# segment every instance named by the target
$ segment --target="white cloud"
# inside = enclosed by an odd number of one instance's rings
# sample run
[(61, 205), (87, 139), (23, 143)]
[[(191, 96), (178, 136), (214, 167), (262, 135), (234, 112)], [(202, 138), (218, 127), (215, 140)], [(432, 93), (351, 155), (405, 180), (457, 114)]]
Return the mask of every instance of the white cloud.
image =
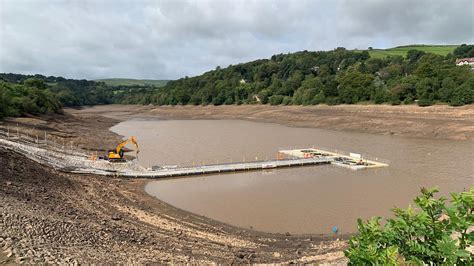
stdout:
[(0, 0), (0, 72), (37, 73), (75, 78), (131, 77), (136, 78), (177, 78), (187, 75), (197, 75), (219, 65), (224, 66), (261, 58), (267, 58), (274, 54), (303, 50), (318, 50), (344, 46), (349, 48), (384, 47), (415, 43), (474, 43), (473, 24), (473, 3), (469, 0), (448, 1), (442, 0), (424, 1), (377, 1), (373, 0), (359, 1), (311, 1), (307, 0), (281, 1), (259, 0), (247, 1), (227, 0), (205, 1), (36, 1)]

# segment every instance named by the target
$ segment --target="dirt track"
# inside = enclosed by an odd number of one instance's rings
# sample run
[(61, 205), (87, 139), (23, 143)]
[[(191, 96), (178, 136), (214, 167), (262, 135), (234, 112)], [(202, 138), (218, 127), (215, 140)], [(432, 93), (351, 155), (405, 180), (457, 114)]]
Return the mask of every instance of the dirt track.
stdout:
[[(76, 262), (80, 263), (171, 262), (217, 262), (221, 263), (276, 262), (344, 262), (343, 251), (347, 243), (322, 236), (294, 236), (278, 234), (269, 234), (241, 229), (182, 211), (159, 201), (145, 193), (142, 189), (147, 180), (112, 179), (105, 177), (61, 173), (35, 163), (13, 152), (0, 149), (0, 262), (44, 262), (57, 263)], [(9, 125), (14, 133), (18, 124), (20, 133), (41, 136), (46, 131), (49, 138), (54, 138), (58, 143), (71, 142), (87, 150), (105, 150), (116, 144), (120, 137), (107, 129), (119, 121), (135, 117), (157, 117), (167, 119), (242, 119), (272, 122), (295, 126), (316, 127), (415, 137), (474, 140), (474, 108), (470, 106), (456, 108), (437, 106), (425, 108), (398, 106), (277, 107), (269, 106), (171, 107), (131, 106), (116, 106), (100, 106), (79, 110), (69, 109), (62, 115), (11, 119), (0, 126)]]

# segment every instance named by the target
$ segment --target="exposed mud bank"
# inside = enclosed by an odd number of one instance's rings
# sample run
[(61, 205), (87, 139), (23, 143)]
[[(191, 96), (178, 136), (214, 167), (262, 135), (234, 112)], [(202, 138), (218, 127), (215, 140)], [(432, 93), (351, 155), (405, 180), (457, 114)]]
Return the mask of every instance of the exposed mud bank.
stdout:
[[(113, 179), (108, 177), (66, 174), (42, 166), (15, 152), (0, 149), (0, 262), (68, 263), (184, 262), (253, 263), (264, 262), (345, 262), (342, 250), (348, 245), (344, 240), (339, 241), (330, 236), (295, 236), (283, 234), (269, 234), (234, 227), (177, 209), (146, 194), (143, 189), (146, 180)], [(104, 151), (114, 146), (122, 137), (107, 130), (119, 121), (137, 117), (169, 119), (239, 119), (280, 123), (285, 125), (354, 131), (415, 137), (466, 140), (474, 140), (474, 106), (459, 107), (437, 106), (422, 108), (414, 106), (338, 106), (334, 107), (262, 106), (185, 106), (167, 107), (110, 105), (79, 109), (66, 109), (65, 115), (19, 118), (1, 122), (0, 126), (9, 126), (12, 131), (40, 137), (46, 132), (49, 138), (61, 143), (73, 143), (85, 150)], [(348, 236), (339, 236), (342, 240)]]
[(108, 117), (123, 120), (135, 117), (142, 117), (168, 119), (241, 119), (255, 121), (272, 122), (290, 126), (321, 128), (326, 129), (412, 137), (459, 140), (474, 140), (474, 104), (460, 107), (452, 107), (444, 105), (438, 105), (427, 107), (419, 107), (414, 105), (406, 106), (372, 105), (307, 106), (268, 106), (264, 105), (218, 106), (141, 106), (119, 105), (109, 105), (77, 110), (67, 110), (66, 112), (75, 114), (84, 115), (102, 114)]
[[(302, 236), (263, 233), (234, 227), (177, 209), (146, 194), (142, 188), (148, 180), (116, 179), (102, 176), (67, 174), (45, 167), (13, 151), (0, 149), (0, 262), (59, 263), (108, 263), (189, 262), (202, 263), (215, 262), (222, 263), (275, 262), (345, 262), (342, 250), (346, 247), (345, 236), (339, 236), (340, 241), (331, 236), (310, 235)], [(17, 123), (21, 134), (37, 135), (47, 133), (49, 138), (53, 138), (58, 142), (71, 141), (85, 149), (95, 150), (100, 149), (105, 150), (121, 138), (107, 129), (118, 121), (95, 113), (80, 114), (68, 112), (64, 115), (12, 119), (3, 124), (16, 129)]]

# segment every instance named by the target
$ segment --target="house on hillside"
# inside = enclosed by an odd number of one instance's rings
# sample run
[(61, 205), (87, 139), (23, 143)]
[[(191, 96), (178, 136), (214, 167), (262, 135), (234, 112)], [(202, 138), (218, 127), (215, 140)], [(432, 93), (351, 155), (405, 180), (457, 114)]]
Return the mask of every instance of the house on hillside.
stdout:
[(472, 68), (470, 69), (474, 69), (474, 58), (464, 58), (460, 59), (457, 59), (456, 61), (456, 65), (459, 66), (468, 65)]

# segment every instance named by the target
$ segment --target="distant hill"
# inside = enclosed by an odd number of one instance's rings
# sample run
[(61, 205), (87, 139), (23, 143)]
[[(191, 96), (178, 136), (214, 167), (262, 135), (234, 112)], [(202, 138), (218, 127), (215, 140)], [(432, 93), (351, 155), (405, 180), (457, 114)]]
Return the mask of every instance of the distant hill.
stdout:
[(161, 87), (166, 85), (170, 80), (160, 80), (140, 79), (136, 79), (116, 78), (110, 78), (108, 79), (98, 79), (95, 81), (99, 81), (104, 82), (108, 85), (113, 86), (152, 86)]
[(367, 50), (371, 58), (382, 58), (386, 57), (390, 55), (400, 55), (405, 57), (408, 51), (414, 49), (445, 56), (446, 55), (453, 52), (460, 45), (409, 45), (405, 46), (398, 46), (393, 48), (383, 49), (377, 49)]

